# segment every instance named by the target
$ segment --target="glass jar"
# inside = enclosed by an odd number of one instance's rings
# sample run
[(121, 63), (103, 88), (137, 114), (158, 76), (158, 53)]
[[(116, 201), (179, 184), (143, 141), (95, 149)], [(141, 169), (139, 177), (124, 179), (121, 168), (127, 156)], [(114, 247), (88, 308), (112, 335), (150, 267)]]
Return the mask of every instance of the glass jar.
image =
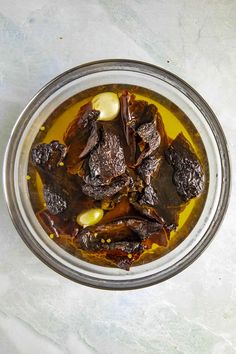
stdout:
[[(190, 265), (203, 251), (213, 238), (222, 220), (227, 208), (230, 190), (230, 167), (226, 141), (223, 131), (215, 115), (203, 98), (185, 82), (173, 74), (159, 67), (141, 62), (129, 60), (105, 60), (90, 63), (76, 67), (65, 72), (54, 79), (45, 86), (36, 94), (23, 111), (15, 125), (6, 150), (4, 165), (4, 191), (11, 217), (19, 234), (30, 249), (47, 265), (62, 275), (76, 282), (93, 287), (116, 290), (123, 290), (139, 288), (158, 283), (171, 277)], [(37, 133), (49, 115), (60, 105), (69, 98), (80, 92), (93, 87), (108, 84), (125, 84), (141, 86), (160, 94), (174, 103), (185, 113), (195, 126), (201, 137), (205, 147), (209, 164), (209, 188), (203, 211), (195, 226), (186, 239), (172, 251), (158, 259), (143, 265), (132, 267), (129, 272), (116, 268), (104, 267), (88, 263), (69, 254), (50, 239), (39, 223), (33, 211), (30, 201), (26, 177), (30, 149)]]

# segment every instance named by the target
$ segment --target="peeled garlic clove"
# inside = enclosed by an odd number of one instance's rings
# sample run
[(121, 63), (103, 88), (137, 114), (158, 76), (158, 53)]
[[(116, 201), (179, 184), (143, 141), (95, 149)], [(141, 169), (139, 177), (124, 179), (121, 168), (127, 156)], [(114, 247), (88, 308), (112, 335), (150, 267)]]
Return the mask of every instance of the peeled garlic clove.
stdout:
[(94, 225), (96, 224), (103, 218), (104, 212), (102, 209), (98, 208), (93, 208), (79, 214), (76, 219), (77, 223), (82, 226), (84, 227)]
[(95, 110), (99, 110), (100, 114), (98, 120), (104, 121), (108, 121), (112, 120), (117, 117), (118, 114), (120, 109), (120, 102), (117, 94), (116, 94), (112, 92), (105, 92), (95, 96), (92, 100), (92, 108)]

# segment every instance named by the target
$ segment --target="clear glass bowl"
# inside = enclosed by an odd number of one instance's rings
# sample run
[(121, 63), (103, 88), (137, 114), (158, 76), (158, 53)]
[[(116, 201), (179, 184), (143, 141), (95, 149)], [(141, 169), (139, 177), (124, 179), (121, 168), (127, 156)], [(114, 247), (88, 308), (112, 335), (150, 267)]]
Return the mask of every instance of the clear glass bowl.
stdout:
[[(29, 103), (20, 116), (12, 132), (6, 152), (4, 164), (4, 187), (5, 195), (12, 220), (21, 237), (31, 250), (46, 264), (60, 274), (72, 280), (88, 286), (106, 289), (121, 290), (140, 288), (158, 283), (171, 277), (191, 264), (203, 251), (215, 235), (225, 213), (228, 203), (230, 188), (230, 166), (225, 137), (216, 116), (201, 96), (185, 82), (173, 74), (161, 68), (146, 63), (128, 60), (106, 60), (89, 63), (69, 70), (55, 78), (40, 90)], [(31, 206), (26, 179), (29, 153), (36, 135), (46, 119), (60, 104), (77, 93), (96, 86), (116, 83), (141, 86), (159, 93), (177, 105), (191, 120), (199, 132), (206, 149), (209, 165), (209, 190), (203, 211), (197, 223), (187, 238), (173, 250), (159, 259), (143, 265), (132, 267), (129, 272), (115, 268), (103, 267), (88, 263), (69, 254), (52, 241), (40, 225)]]

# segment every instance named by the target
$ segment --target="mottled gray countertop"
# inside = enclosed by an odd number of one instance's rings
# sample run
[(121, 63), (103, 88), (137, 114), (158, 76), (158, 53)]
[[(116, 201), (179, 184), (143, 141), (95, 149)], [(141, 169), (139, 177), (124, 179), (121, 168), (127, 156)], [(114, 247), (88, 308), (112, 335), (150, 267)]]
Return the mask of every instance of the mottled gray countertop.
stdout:
[[(179, 354), (227, 354), (236, 353), (236, 229), (235, 225), (236, 205), (235, 175), (233, 175), (232, 196), (227, 216), (215, 239), (201, 257), (185, 271), (164, 283), (142, 290), (123, 292), (109, 292), (87, 288), (74, 283), (58, 275), (38, 260), (25, 245), (14, 229), (7, 212), (1, 188), (0, 259), (0, 354), (46, 354), (79, 353), (124, 354), (128, 353)], [(149, 62), (164, 67), (181, 77), (198, 90), (216, 113), (224, 129), (231, 154), (233, 173), (236, 167), (236, 100), (235, 96), (236, 82), (235, 78), (236, 56), (236, 0), (135, 0), (90, 0), (40, 0), (0, 0), (0, 123), (1, 139), (0, 144), (1, 160), (12, 128), (19, 114), (35, 92), (48, 81), (61, 72), (79, 64), (103, 58), (130, 58)]]

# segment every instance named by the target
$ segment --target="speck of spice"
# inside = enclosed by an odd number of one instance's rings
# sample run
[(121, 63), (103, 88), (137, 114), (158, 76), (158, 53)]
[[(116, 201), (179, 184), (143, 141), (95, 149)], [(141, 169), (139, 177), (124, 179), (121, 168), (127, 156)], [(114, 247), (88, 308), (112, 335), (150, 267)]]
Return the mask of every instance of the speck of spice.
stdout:
[(101, 239), (101, 243), (105, 243), (105, 240), (103, 239)]
[(111, 243), (111, 239), (109, 237), (106, 241), (107, 243)]
[(63, 165), (64, 167), (64, 162), (61, 161), (61, 163), (60, 161), (58, 165), (62, 167)]
[(49, 233), (49, 236), (52, 240), (54, 238), (54, 234), (52, 232), (50, 235)]
[(126, 256), (130, 259), (132, 258), (132, 254), (130, 253)]
[(40, 129), (41, 131), (45, 131), (45, 126), (41, 126)]
[(30, 174), (29, 176), (28, 174), (26, 177), (26, 180), (30, 180), (31, 178)]

